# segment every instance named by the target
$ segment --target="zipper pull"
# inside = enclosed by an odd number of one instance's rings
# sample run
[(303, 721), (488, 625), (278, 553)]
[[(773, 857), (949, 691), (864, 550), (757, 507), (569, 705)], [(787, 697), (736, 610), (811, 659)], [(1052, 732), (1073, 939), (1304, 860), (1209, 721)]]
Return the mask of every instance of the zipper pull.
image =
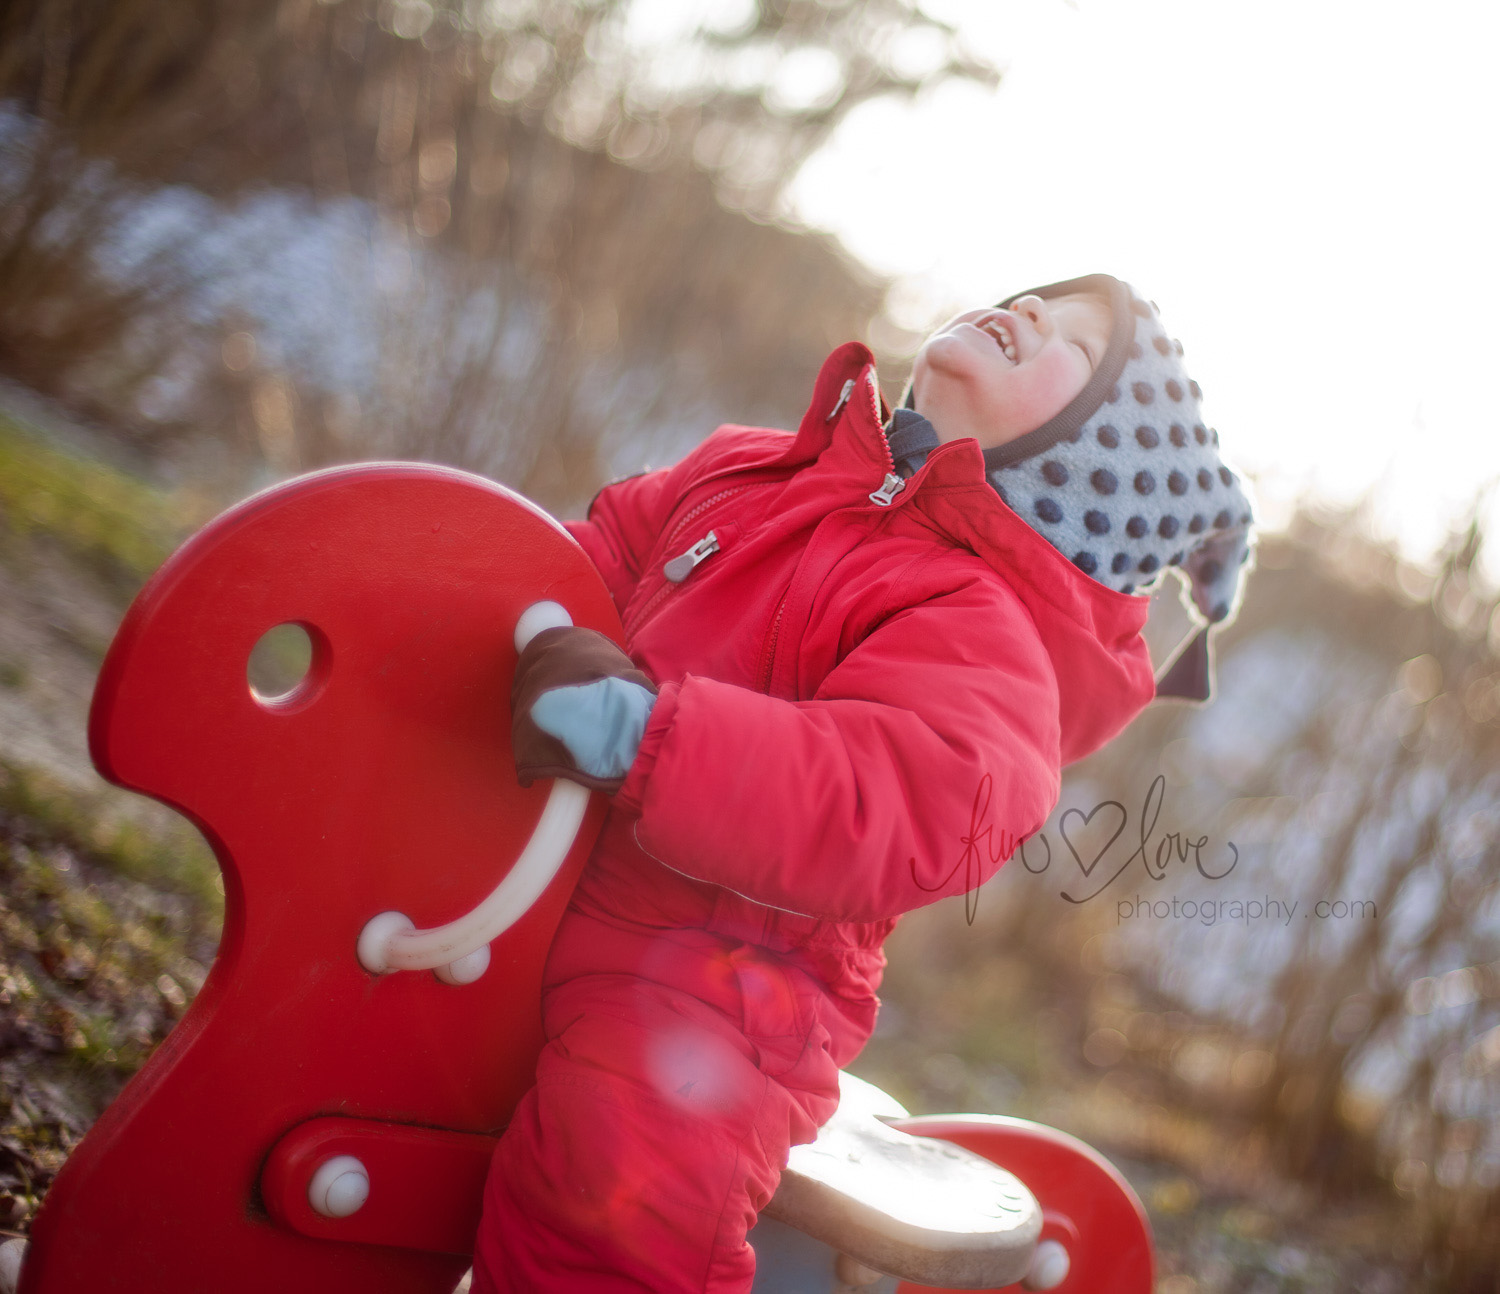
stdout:
[(664, 574), (669, 581), (675, 584), (683, 582), (700, 563), (719, 550), (719, 540), (713, 530), (683, 553), (664, 564)]
[(843, 386), (838, 401), (831, 412), (825, 417), (825, 422), (832, 422), (847, 404), (856, 385), (855, 379), (847, 379)]
[(885, 477), (880, 488), (868, 496), (871, 501), (881, 506), (889, 506), (896, 495), (903, 491), (906, 485), (905, 480), (893, 473), (889, 473)]

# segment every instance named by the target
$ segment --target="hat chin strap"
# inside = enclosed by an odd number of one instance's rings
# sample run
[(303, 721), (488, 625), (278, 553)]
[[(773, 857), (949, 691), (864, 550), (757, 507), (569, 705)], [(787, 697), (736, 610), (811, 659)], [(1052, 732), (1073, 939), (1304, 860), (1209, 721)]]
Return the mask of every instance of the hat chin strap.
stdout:
[(1209, 627), (1204, 627), (1187, 640), (1156, 678), (1156, 699), (1174, 699), (1205, 703), (1211, 698), (1213, 685), (1213, 666), (1209, 641)]

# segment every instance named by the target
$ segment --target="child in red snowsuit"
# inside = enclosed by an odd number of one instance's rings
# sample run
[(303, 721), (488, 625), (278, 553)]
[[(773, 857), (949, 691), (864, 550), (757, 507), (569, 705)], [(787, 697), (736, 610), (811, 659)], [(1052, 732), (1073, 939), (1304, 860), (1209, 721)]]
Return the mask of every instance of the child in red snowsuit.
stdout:
[[(621, 612), (628, 656), (586, 629), (546, 630), (521, 657), (513, 702), (517, 764), (523, 777), (563, 775), (613, 793), (612, 809), (552, 948), (544, 983), (545, 1052), (494, 1158), (476, 1254), (474, 1292), (748, 1291), (755, 1261), (744, 1236), (775, 1189), (790, 1146), (809, 1140), (837, 1106), (837, 1072), (857, 1055), (875, 1025), (883, 942), (901, 913), (980, 885), (1055, 806), (1062, 767), (1103, 745), (1158, 693), (1141, 632), (1148, 602), (1136, 592), (1174, 563), (1186, 573), (1204, 621), (1224, 620), (1233, 605), (1248, 544), (1249, 505), (1198, 414), (1198, 394), (1151, 307), (1109, 276), (1089, 276), (960, 316), (923, 345), (905, 408), (887, 415), (867, 348), (849, 343), (826, 360), (798, 432), (723, 426), (674, 467), (607, 485), (571, 532), (596, 564)], [(1204, 641), (1174, 669), (1175, 690), (1202, 695)]]

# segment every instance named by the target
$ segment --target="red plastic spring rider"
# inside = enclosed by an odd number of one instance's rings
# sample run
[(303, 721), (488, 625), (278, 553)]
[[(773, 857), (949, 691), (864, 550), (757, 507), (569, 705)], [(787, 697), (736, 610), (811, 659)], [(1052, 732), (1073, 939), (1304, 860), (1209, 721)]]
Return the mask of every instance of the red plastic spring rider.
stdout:
[[(320, 472), (269, 490), (230, 510), (183, 546), (137, 596), (105, 660), (91, 713), (90, 748), (103, 775), (185, 813), (209, 839), (224, 873), (225, 919), (218, 959), (190, 1011), (73, 1153), (40, 1210), (29, 1251), (12, 1242), (0, 1278), (26, 1294), (253, 1294), (437, 1294), (454, 1290), (467, 1270), (493, 1138), (529, 1084), (539, 1047), (539, 975), (553, 930), (601, 823), (606, 802), (569, 782), (518, 786), (503, 722), (518, 645), (544, 626), (571, 621), (621, 638), (616, 612), (590, 561), (559, 525), (515, 493), (475, 476), (427, 465), (377, 464)], [(1150, 1232), (1138, 1199), (1109, 1163), (1075, 1139), (1023, 1120), (967, 1115), (910, 1118), (882, 1092), (849, 1078), (840, 1112), (813, 1145), (796, 1148), (779, 1192), (755, 1233), (759, 1291), (1025, 1289), (1147, 1294), (1153, 1282)], [(300, 624), (313, 643), (307, 675), (284, 696), (259, 696), (246, 681), (250, 650), (272, 626)]]

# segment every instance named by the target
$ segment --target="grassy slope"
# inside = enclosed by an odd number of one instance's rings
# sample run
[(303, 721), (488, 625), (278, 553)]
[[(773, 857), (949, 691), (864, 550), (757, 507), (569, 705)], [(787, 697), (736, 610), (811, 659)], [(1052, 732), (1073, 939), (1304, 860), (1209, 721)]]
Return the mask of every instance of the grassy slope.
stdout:
[(0, 1230), (21, 1231), (68, 1150), (170, 1027), (201, 983), (215, 946), (221, 907), (217, 868), (201, 838), (181, 820), (101, 783), (87, 766), (82, 736), (93, 674), (128, 598), (177, 541), (186, 521), (172, 496), (115, 469), (63, 453), (8, 419), (0, 418), (0, 577), (5, 607), (0, 627), (0, 973)]
[(0, 417), (0, 515), (15, 539), (41, 533), (124, 588), (143, 581), (160, 564), (180, 536), (184, 519), (170, 496), (111, 467), (64, 454), (5, 417)]

